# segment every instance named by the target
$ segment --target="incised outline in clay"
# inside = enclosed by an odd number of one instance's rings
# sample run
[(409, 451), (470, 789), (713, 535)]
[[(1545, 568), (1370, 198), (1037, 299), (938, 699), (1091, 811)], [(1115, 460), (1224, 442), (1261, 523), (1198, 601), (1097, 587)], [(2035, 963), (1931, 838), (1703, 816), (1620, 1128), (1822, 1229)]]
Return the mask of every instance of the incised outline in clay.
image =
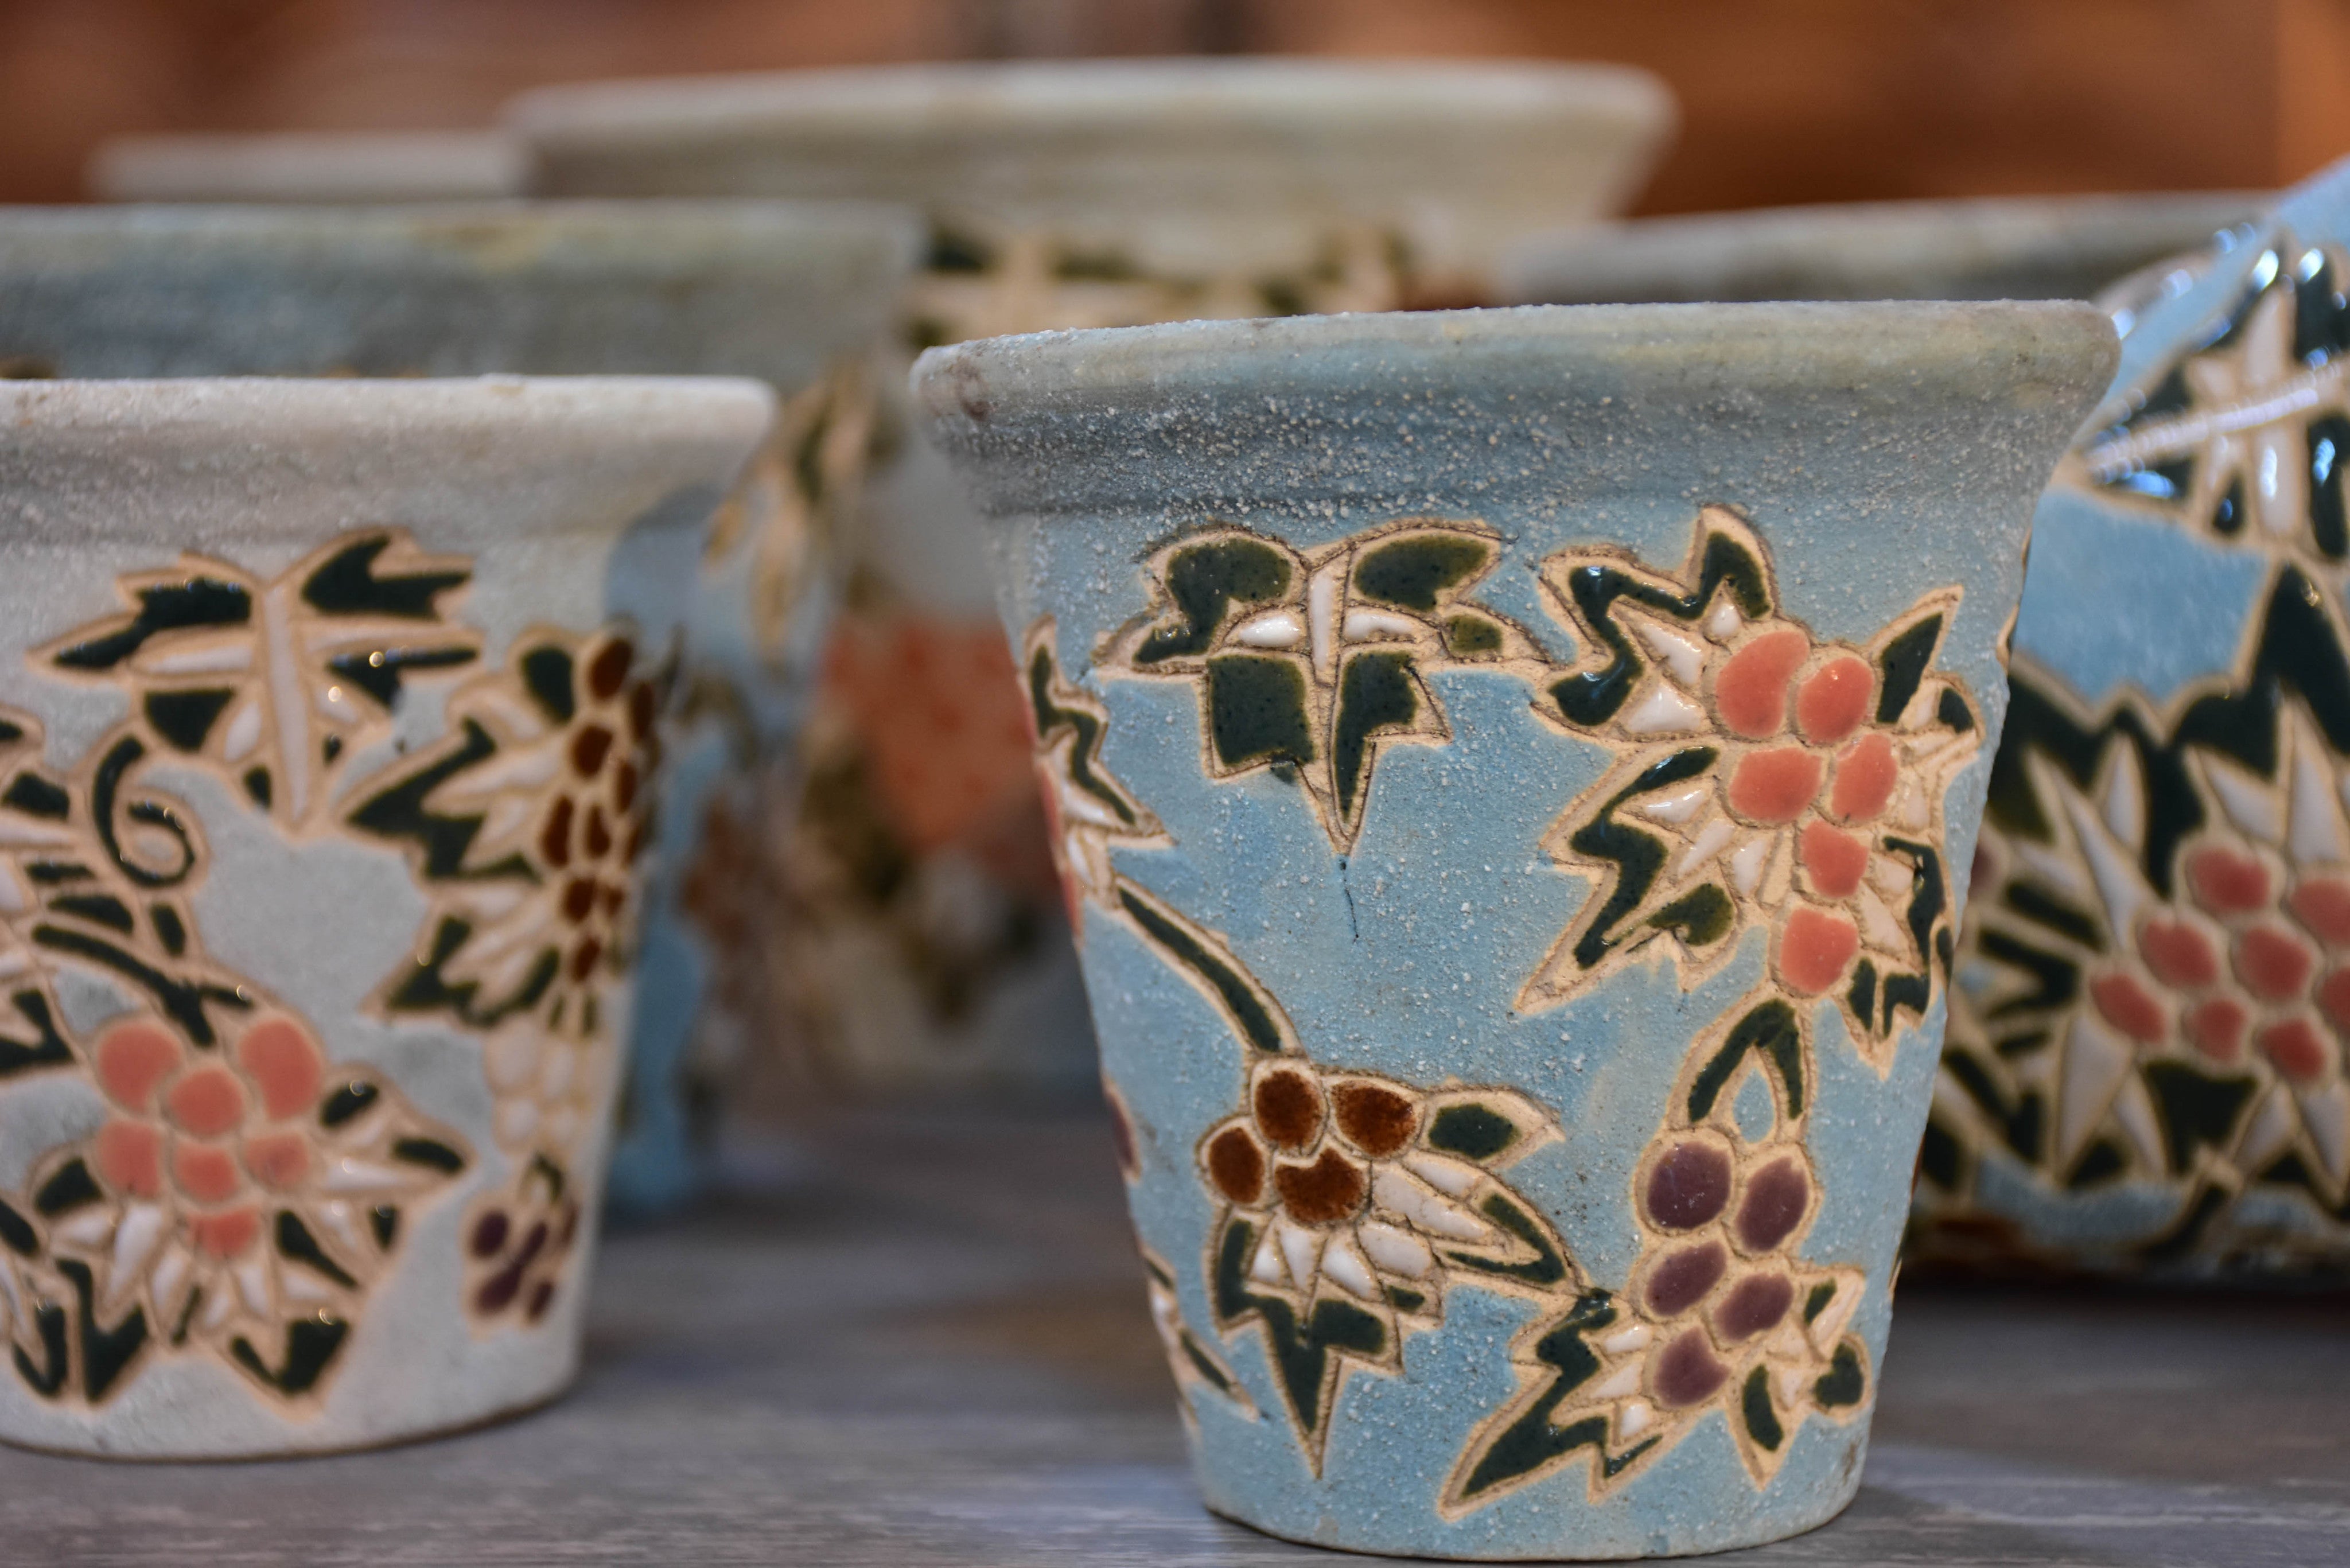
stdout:
[(1585, 652), (1577, 665), (1547, 676), (1535, 711), (1569, 733), (1598, 739), (1617, 751), (1617, 762), (1563, 813), (1542, 843), (1558, 863), (1593, 877), (1596, 890), (1522, 990), (1516, 1005), (1529, 1012), (1565, 1003), (1630, 965), (1666, 958), (1688, 991), (1728, 961), (1749, 929), (1769, 933), (1768, 978), (1743, 1007), (1787, 1013), (1804, 1034), (1815, 999), (1835, 993), (1859, 1052), (1883, 1075), (1903, 1033), (1925, 1017), (1950, 952), (1950, 892), (1944, 863), (1946, 791), (1981, 744), (1979, 713), (1961, 684), (1930, 670), (1959, 592), (1928, 593), (1865, 646), (1819, 640), (1782, 608), (1768, 550), (1736, 511), (1712, 504), (1700, 512), (1690, 555), (1677, 576), (1659, 575), (1616, 551), (1564, 551), (1544, 560), (1541, 576), (1554, 613), (1574, 630)]
[(468, 1221), (469, 1306), (482, 1322), (537, 1321), (548, 1308), (579, 1219), (578, 1157), (610, 1099), (616, 1067), (611, 990), (626, 975), (637, 914), (637, 861), (650, 833), (666, 670), (646, 671), (630, 633), (612, 628), (587, 636), (539, 627), (515, 639), (505, 670), (479, 676), (450, 697), (448, 739), (386, 771), (348, 813), (355, 830), (400, 844), (432, 901), (413, 959), (389, 976), (374, 1004), (389, 1015), (442, 1014), (481, 1033), (499, 1142), (519, 1163), (510, 1191), (483, 1199)]
[[(408, 1209), (443, 1189), (472, 1161), (462, 1139), (420, 1116), (374, 1070), (329, 1063), (308, 1023), (206, 955), (190, 908), (208, 866), (208, 849), (184, 805), (137, 784), (152, 753), (136, 723), (101, 739), (77, 774), (61, 779), (42, 767), (40, 732), (29, 718), (0, 715), (8, 751), (0, 815), (0, 961), (29, 1039), (0, 1039), (0, 1078), (51, 1069), (81, 1075), (102, 1097), (106, 1117), (91, 1136), (43, 1151), (30, 1165), (22, 1193), (0, 1201), (0, 1333), (19, 1381), (42, 1398), (95, 1406), (115, 1396), (152, 1360), (198, 1349), (233, 1366), (274, 1399), (302, 1402), (320, 1394), (374, 1287), (398, 1252)], [(50, 979), (68, 967), (103, 982), (129, 1005), (99, 1027), (88, 1048), (69, 1045)]]
[(1305, 552), (1243, 528), (1213, 525), (1158, 548), (1146, 563), (1151, 607), (1110, 638), (1095, 660), (1105, 675), (1193, 680), (1200, 690), (1203, 769), (1220, 782), (1268, 768), (1301, 784), (1335, 851), (1347, 853), (1360, 832), (1380, 755), (1397, 744), (1443, 745), (1451, 728), (1425, 678), (1432, 670), (1482, 667), (1530, 676), (1543, 663), (1540, 651), (1522, 628), (1467, 597), (1500, 561), (1503, 540), (1480, 524), (1409, 517)]
[(118, 587), (130, 612), (79, 629), (30, 655), (49, 674), (120, 683), (134, 694), (137, 721), (158, 747), (203, 763), (231, 784), (291, 836), (312, 836), (333, 824), (342, 774), (354, 757), (388, 736), (407, 679), (420, 672), (454, 670), (478, 657), (480, 635), (446, 620), (443, 600), (471, 580), (468, 559), (424, 555), (402, 529), (372, 529), (344, 535), (266, 582), (230, 564), (188, 554), (172, 569), (122, 576)]

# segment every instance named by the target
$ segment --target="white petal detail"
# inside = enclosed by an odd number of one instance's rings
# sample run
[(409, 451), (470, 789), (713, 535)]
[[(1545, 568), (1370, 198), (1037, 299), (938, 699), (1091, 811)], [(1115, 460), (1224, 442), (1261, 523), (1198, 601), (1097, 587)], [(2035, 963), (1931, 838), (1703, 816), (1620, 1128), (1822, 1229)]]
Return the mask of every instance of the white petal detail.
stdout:
[(117, 1218), (111, 1210), (100, 1209), (84, 1212), (54, 1225), (52, 1231), (53, 1240), (78, 1248), (95, 1250), (110, 1241)]
[(159, 1204), (133, 1203), (127, 1205), (115, 1232), (105, 1300), (108, 1305), (117, 1304), (134, 1289), (150, 1259), (167, 1231), (170, 1216)]
[(2290, 1092), (2282, 1085), (2272, 1086), (2250, 1118), (2230, 1158), (2239, 1169), (2252, 1170), (2263, 1168), (2289, 1145), (2303, 1119), (2294, 1110)]
[(1639, 1392), (1641, 1367), (1638, 1362), (1627, 1362), (1601, 1382), (1585, 1391), (1580, 1397), (1591, 1400), (1611, 1399)]
[(1434, 1257), (1430, 1249), (1410, 1232), (1381, 1221), (1370, 1220), (1357, 1226), (1357, 1239), (1374, 1264), (1384, 1272), (1408, 1278), (1419, 1278), (1434, 1266)]
[(1389, 638), (1411, 638), (1425, 629), (1420, 623), (1404, 616), (1373, 608), (1357, 607), (1347, 610), (1342, 621), (1342, 637), (1347, 643)]
[(2303, 1124), (2332, 1183), (2340, 1184), (2350, 1170), (2350, 1090), (2338, 1079), (2322, 1088), (2297, 1094)]
[(1378, 1204), (1421, 1231), (1443, 1239), (1474, 1242), (1487, 1241), (1492, 1235), (1492, 1230), (1394, 1168), (1381, 1168), (1374, 1178), (1373, 1193)]
[(2103, 793), (2102, 814), (2106, 825), (2117, 841), (2134, 849), (2142, 849), (2145, 842), (2146, 822), (2145, 790), (2134, 747), (2124, 744), (2115, 746)]
[(1611, 1355), (1622, 1355), (1645, 1348), (1653, 1337), (1652, 1330), (1644, 1324), (1634, 1323), (1606, 1336), (1599, 1341), (1601, 1350)]
[(1276, 609), (1258, 615), (1236, 625), (1230, 635), (1230, 639), (1245, 647), (1284, 649), (1296, 647), (1305, 639), (1306, 628), (1293, 612)]
[(1752, 896), (1760, 884), (1762, 872), (1773, 846), (1772, 836), (1764, 836), (1751, 838), (1731, 855), (1730, 863), (1733, 881), (1742, 893)]
[(1422, 1152), (1416, 1152), (1405, 1157), (1403, 1164), (1414, 1174), (1448, 1196), (1461, 1199), (1474, 1189), (1483, 1174), (1477, 1167), (1446, 1157)]
[(2150, 895), (2133, 857), (2122, 849), (2104, 830), (2103, 825), (2077, 796), (2068, 792), (2060, 796), (2106, 911), (2108, 929), (2117, 933), (2134, 933), (2140, 907)]
[(1654, 683), (1646, 695), (1626, 713), (1622, 723), (1627, 733), (1637, 736), (1688, 732), (1702, 727), (1707, 720), (1703, 711), (1690, 699), (1668, 683)]
[(224, 761), (233, 763), (240, 762), (252, 753), (261, 741), (264, 723), (262, 703), (256, 699), (248, 697), (239, 704), (224, 732), (223, 747)]
[(1253, 1259), (1250, 1271), (1251, 1278), (1258, 1282), (1278, 1287), (1287, 1284), (1287, 1276), (1281, 1259), (1281, 1252), (1272, 1231), (1268, 1229), (1263, 1235)]
[(1704, 622), (1707, 634), (1719, 641), (1726, 641), (1735, 636), (1742, 625), (1741, 614), (1727, 596), (1720, 597)]
[(2350, 862), (2350, 833), (2346, 833), (2340, 807), (2336, 805), (2331, 771), (2306, 720), (2295, 711), (2288, 727), (2293, 741), (2288, 811), (2288, 849), (2297, 867)]
[(1276, 1220), (1274, 1227), (1284, 1258), (1291, 1275), (1301, 1290), (1310, 1290), (1318, 1270), (1323, 1245), (1322, 1235), (1284, 1220)]
[(2129, 1044), (2116, 1039), (2085, 1012), (2074, 1015), (2064, 1044), (2055, 1130), (2055, 1167), (2068, 1168), (2103, 1119), (2136, 1056)]
[(1697, 641), (1651, 620), (1635, 618), (1631, 623), (1671, 679), (1685, 688), (1696, 688), (1701, 678), (1707, 652)]
[(1736, 831), (1734, 824), (1725, 815), (1710, 820), (1698, 833), (1686, 852), (1674, 868), (1675, 877), (1683, 876), (1711, 858), (1730, 842)]
[(2281, 805), (2267, 786), (2229, 764), (2204, 754), (2199, 756), (2205, 776), (2230, 820), (2245, 833), (2271, 844), (2280, 843), (2284, 830)]
[(1617, 1417), (1617, 1430), (1619, 1442), (1627, 1441), (1648, 1430), (1655, 1422), (1653, 1408), (1646, 1400), (1633, 1398), (1621, 1407)]
[(1637, 807), (1640, 814), (1663, 822), (1678, 825), (1687, 822), (1714, 794), (1710, 784), (1698, 783), (1669, 794), (1648, 798)]
[(1382, 1290), (1369, 1267), (1342, 1231), (1332, 1236), (1322, 1252), (1322, 1270), (1326, 1276), (1354, 1295), (1376, 1303), (1383, 1300)]

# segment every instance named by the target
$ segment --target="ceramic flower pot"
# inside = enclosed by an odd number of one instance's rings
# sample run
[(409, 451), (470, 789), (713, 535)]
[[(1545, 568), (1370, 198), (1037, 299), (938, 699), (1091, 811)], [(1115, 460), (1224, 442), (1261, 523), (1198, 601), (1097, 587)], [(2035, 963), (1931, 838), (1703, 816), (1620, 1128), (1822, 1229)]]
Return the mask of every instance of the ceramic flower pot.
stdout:
[(2225, 192), (1835, 204), (1661, 218), (1570, 229), (1525, 240), (1507, 252), (1499, 266), (1501, 296), (1519, 302), (1553, 304), (1789, 300), (2092, 298), (2136, 270), (2200, 244), (2257, 213), (2272, 197)]
[(1921, 1158), (1916, 1251), (1934, 1260), (2185, 1276), (2339, 1274), (2350, 1265), (2350, 1092), (2341, 1058), (2350, 1030), (2350, 660), (2342, 590), (2349, 551), (2341, 461), (2350, 447), (2349, 167), (2336, 166), (2220, 245), (2181, 259), (2127, 321), (2120, 373), (2040, 504), (2029, 583), (2016, 630), (2012, 723), (1997, 763), (1959, 966), (1946, 1064)]
[(522, 150), (510, 136), (488, 130), (470, 131), (296, 132), (124, 137), (102, 142), (88, 167), (89, 192), (98, 200), (118, 202), (406, 202), (485, 200), (521, 194), (526, 168)]
[(883, 208), (758, 202), (579, 202), (371, 210), (255, 208), (0, 209), (0, 357), (20, 374), (100, 377), (222, 374), (724, 373), (764, 379), (784, 398), (769, 447), (695, 554), (640, 565), (694, 602), (668, 738), (675, 766), (661, 805), (626, 1122), (612, 1179), (615, 1199), (641, 1210), (674, 1201), (691, 1189), (704, 1153), (690, 1106), (725, 1102), (735, 1059), (764, 1038), (773, 979), (774, 879), (747, 826), (794, 794), (794, 744), (804, 722), (837, 576), (837, 542), (857, 504), (870, 426), (870, 362), (915, 247), (909, 219)]
[(1889, 1275), (1943, 1023), (1947, 955), (2004, 701), (2001, 639), (2017, 601), (2031, 497), (2114, 360), (2111, 327), (2088, 306), (2009, 305), (1539, 309), (1180, 327), (1001, 339), (926, 354), (914, 373), (924, 418), (985, 513), (1124, 1150), (1132, 1210), (1210, 1506), (1277, 1535), (1378, 1552), (1482, 1558), (1617, 1557), (1724, 1550), (1816, 1526), (1853, 1496), (1886, 1338)]
[(573, 1376), (631, 982), (629, 952), (660, 776), (656, 711), (674, 670), (678, 605), (638, 564), (690, 544), (764, 436), (773, 397), (751, 381), (27, 382), (0, 385), (0, 528), (16, 567), (0, 677), (7, 781), (0, 789), (0, 913), (8, 990), (0, 1069), (0, 1438), (48, 1449), (136, 1457), (226, 1457), (345, 1449), (453, 1428), (548, 1399)]
[[(1495, 253), (1509, 238), (1616, 211), (1638, 185), (1672, 117), (1662, 88), (1642, 73), (1614, 67), (1228, 60), (901, 67), (563, 88), (528, 95), (509, 117), (548, 193), (868, 195), (908, 202), (931, 219), (931, 258), (902, 306), (908, 348), (1016, 331), (1483, 301)], [(937, 459), (913, 441), (878, 484), (858, 591), (837, 631), (810, 742), (810, 788), (786, 841), (801, 1027), (820, 1073), (862, 1085), (1082, 1085), (1092, 1072), (1080, 986), (1060, 918), (1019, 714), (968, 512)]]

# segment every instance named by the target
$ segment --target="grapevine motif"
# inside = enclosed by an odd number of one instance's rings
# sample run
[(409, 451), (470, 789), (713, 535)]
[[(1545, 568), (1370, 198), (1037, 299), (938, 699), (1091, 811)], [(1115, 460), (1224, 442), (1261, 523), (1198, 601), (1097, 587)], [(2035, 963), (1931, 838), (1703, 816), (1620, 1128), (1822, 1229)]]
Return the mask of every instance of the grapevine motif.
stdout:
[(445, 1013), (484, 1034), (484, 1068), (495, 1097), (497, 1138), (521, 1164), (511, 1191), (482, 1199), (467, 1225), (470, 1255), (483, 1275), (468, 1297), (478, 1318), (494, 1322), (516, 1306), (532, 1322), (546, 1312), (545, 1269), (567, 1251), (579, 1210), (571, 1186), (584, 1139), (610, 1097), (614, 1064), (612, 989), (626, 976), (636, 917), (636, 864), (648, 836), (665, 673), (643, 670), (634, 641), (619, 630), (583, 638), (543, 629), (519, 638), (507, 671), (472, 682), (450, 700), (452, 735), (443, 745), (408, 761), (351, 811), (355, 829), (405, 845), (420, 880), (435, 895), (414, 961), (388, 978), (376, 1003), (388, 1014)]
[[(1446, 1485), (1441, 1507), (1457, 1518), (1587, 1457), (1589, 1495), (1599, 1499), (1671, 1447), (1708, 1412), (1722, 1410), (1757, 1487), (1774, 1475), (1795, 1428), (1814, 1413), (1841, 1420), (1866, 1405), (1866, 1350), (1845, 1330), (1864, 1288), (1857, 1270), (1815, 1268), (1795, 1255), (1818, 1204), (1804, 1135), (1809, 1041), (1795, 1024), (1766, 1037), (1742, 1019), (1693, 1050), (1676, 1106), (1635, 1186), (1647, 1243), (1627, 1295), (1588, 1282), (1552, 1223), (1506, 1180), (1509, 1167), (1563, 1135), (1549, 1113), (1513, 1089), (1448, 1085), (1435, 1089), (1311, 1061), (1286, 1015), (1222, 938), (1184, 919), (1111, 865), (1111, 849), (1168, 847), (1164, 827), (1104, 765), (1107, 709), (1060, 674), (1052, 620), (1031, 627), (1022, 648), (1035, 750), (1057, 857), (1073, 909), (1099, 911), (1135, 933), (1222, 1015), (1245, 1059), (1241, 1106), (1201, 1134), (1195, 1153), (1199, 1181), (1216, 1206), (1202, 1262), (1210, 1304), (1224, 1337), (1253, 1334), (1263, 1346), (1282, 1410), (1310, 1470), (1323, 1472), (1336, 1407), (1351, 1376), (1401, 1376), (1407, 1340), (1440, 1325), (1449, 1294), (1464, 1285), (1529, 1302), (1534, 1310), (1511, 1349), (1520, 1393), (1478, 1426)], [(1182, 1319), (1171, 1267), (1146, 1250), (1152, 1309), (1186, 1406), (1212, 1391), (1255, 1419), (1257, 1401)], [(1769, 1086), (1774, 1107), (1769, 1131), (1750, 1140), (1731, 1108), (1750, 1074)], [(1135, 1116), (1115, 1082), (1104, 1085), (1128, 1180), (1140, 1172)]]
[(1751, 928), (1770, 933), (1770, 977), (1745, 1006), (1802, 1030), (1814, 1000), (1834, 993), (1866, 1060), (1886, 1074), (1902, 1033), (1924, 1018), (1950, 951), (1944, 798), (1951, 778), (1978, 753), (1981, 732), (1973, 702), (1953, 680), (1929, 672), (1958, 595), (1929, 594), (1865, 647), (1820, 641), (1781, 609), (1767, 552), (1742, 516), (1721, 506), (1701, 512), (1690, 557), (1678, 576), (1663, 577), (1611, 554), (1556, 555), (1542, 576), (1555, 610), (1589, 650), (1581, 665), (1549, 678), (1536, 711), (1569, 732), (1606, 741), (1619, 752), (1616, 765), (1565, 811), (1543, 843), (1560, 864), (1606, 881), (1524, 986), (1518, 1005), (1530, 1011), (1567, 1002), (1626, 967), (1665, 954), (1689, 990), (1728, 960)]
[(425, 556), (401, 530), (382, 530), (343, 537), (266, 582), (232, 565), (191, 556), (167, 571), (126, 576), (119, 587), (131, 612), (83, 628), (34, 653), (33, 659), (58, 675), (118, 682), (137, 694), (140, 726), (152, 745), (212, 767), (289, 833), (313, 835), (332, 824), (341, 775), (355, 757), (387, 736), (409, 678), (469, 665), (479, 652), (479, 635), (444, 621), (442, 601), (470, 581), (470, 566), (461, 558)]
[[(44, 769), (39, 728), (24, 715), (5, 714), (5, 788), (0, 788), (0, 961), (23, 1035), (0, 1037), (0, 1081), (48, 1070), (83, 1075), (107, 1107), (95, 1133), (36, 1156), (24, 1192), (0, 1199), (0, 1329), (19, 1381), (43, 1399), (100, 1405), (155, 1358), (208, 1353), (276, 1397), (300, 1401), (321, 1390), (401, 1241), (409, 1209), (430, 1200), (472, 1162), (461, 1139), (421, 1117), (379, 1074), (328, 1063), (309, 1023), (205, 954), (189, 905), (209, 866), (209, 851), (183, 805), (138, 785), (151, 753), (136, 721), (99, 741), (81, 771), (59, 777)], [(68, 969), (109, 989), (124, 1006), (86, 1043), (68, 1039), (52, 981)]]
[[(1997, 760), (1958, 968), (1975, 979), (1958, 998), (1921, 1158), (1912, 1252), (1931, 1259), (2078, 1266), (2291, 1267), (2335, 1256), (2350, 1216), (2350, 1086), (2341, 1062), (2350, 1033), (2350, 836), (2342, 789), (2350, 774), (2350, 664), (2338, 595), (2350, 545), (2342, 467), (2350, 452), (2350, 313), (2341, 250), (2273, 231), (2252, 251), (2243, 284), (2211, 319), (2180, 328), (2180, 341), (2064, 460), (2055, 486), (2106, 510), (2263, 558), (2268, 573), (2233, 665), (2159, 704), (2129, 689), (2094, 710), (2022, 649), (2015, 659), (2008, 732)], [(2135, 1230), (2057, 1251), (2028, 1236), (1978, 1199), (1978, 1180), (1996, 1162), (2052, 1198), (2148, 1187), (2164, 1196)]]

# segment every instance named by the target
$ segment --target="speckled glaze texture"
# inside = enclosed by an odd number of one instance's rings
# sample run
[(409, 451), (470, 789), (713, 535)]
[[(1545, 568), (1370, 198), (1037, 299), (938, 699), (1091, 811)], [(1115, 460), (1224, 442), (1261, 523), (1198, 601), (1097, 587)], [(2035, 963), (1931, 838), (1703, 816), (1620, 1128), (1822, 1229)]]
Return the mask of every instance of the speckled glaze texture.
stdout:
[(744, 1056), (773, 1052), (769, 890), (747, 846), (762, 813), (793, 794), (795, 754), (837, 587), (840, 535), (858, 505), (872, 420), (873, 369), (917, 244), (913, 215), (875, 205), (760, 202), (568, 202), (418, 206), (398, 210), (234, 207), (0, 209), (0, 358), (16, 374), (99, 378), (195, 375), (734, 374), (766, 380), (784, 401), (768, 451), (700, 545), (639, 568), (694, 600), (671, 726), (672, 786), (664, 798), (626, 1120), (613, 1168), (614, 1200), (639, 1210), (671, 1206), (694, 1189), (707, 1153), (688, 1116), (691, 1102), (723, 1106)]
[(0, 1438), (122, 1458), (261, 1456), (367, 1446), (461, 1427), (553, 1397), (576, 1371), (661, 772), (660, 691), (675, 679), (685, 603), (652, 564), (691, 552), (771, 425), (773, 395), (750, 380), (61, 381), (0, 384), (0, 542), (8, 610), (0, 696)]
[[(525, 94), (508, 118), (535, 156), (537, 190), (570, 195), (882, 195), (916, 205), (931, 225), (928, 261), (906, 292), (899, 317), (906, 358), (934, 345), (1018, 332), (1489, 302), (1494, 254), (1506, 240), (1619, 211), (1642, 182), (1674, 119), (1662, 85), (1629, 67), (1557, 63), (1224, 59), (961, 63), (565, 86)], [(876, 483), (857, 600), (840, 620), (807, 747), (811, 786), (785, 844), (799, 1029), (816, 1076), (873, 1089), (1081, 1094), (1093, 1063), (1076, 963), (1064, 928), (972, 519), (941, 462), (910, 441)]]
[(1888, 1319), (1887, 1284), (1944, 1015), (1940, 957), (1980, 812), (2032, 495), (2114, 360), (2111, 327), (2084, 306), (1776, 306), (1513, 310), (1201, 325), (998, 339), (926, 354), (913, 378), (925, 421), (985, 514), (1083, 959), (1150, 1292), (1211, 1507), (1279, 1535), (1369, 1552), (1493, 1559), (1674, 1555), (1764, 1542), (1819, 1524), (1853, 1496)]
[(1958, 973), (1948, 1051), (1921, 1159), (1915, 1256), (1941, 1262), (2189, 1278), (2334, 1279), (2350, 1268), (2350, 1093), (2342, 1057), (2350, 1032), (2350, 659), (2345, 659), (2344, 454), (2349, 452), (2350, 166), (2337, 165), (2288, 195), (2265, 217), (2146, 275), (2105, 303), (2124, 332), (2120, 370), (2039, 504), (2032, 566), (2015, 637), (2013, 721), (1997, 764)]

